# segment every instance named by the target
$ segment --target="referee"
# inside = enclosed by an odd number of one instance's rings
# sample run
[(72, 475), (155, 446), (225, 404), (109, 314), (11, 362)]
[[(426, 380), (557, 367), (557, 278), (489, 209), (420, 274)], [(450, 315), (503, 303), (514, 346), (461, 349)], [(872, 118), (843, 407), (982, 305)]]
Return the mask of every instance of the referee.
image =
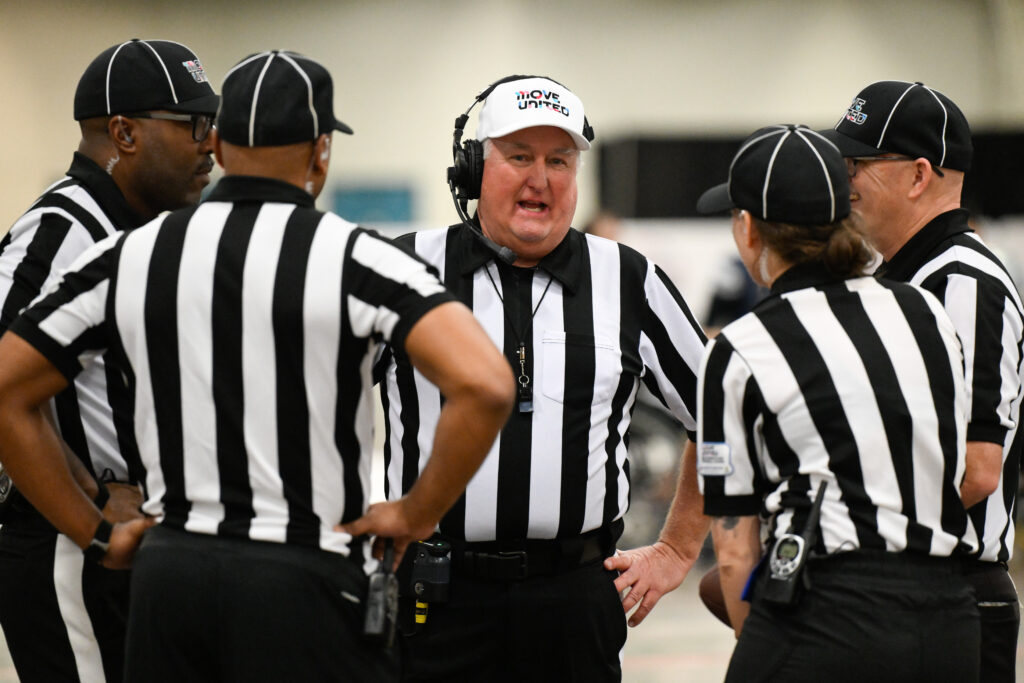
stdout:
[[(54, 291), (15, 321), (0, 344), (0, 458), (25, 496), (94, 560), (116, 567), (130, 563), (146, 521), (111, 526), (71, 479), (38, 407), (75, 377), (97, 353), (109, 352), (128, 380), (147, 491), (144, 511), (160, 522), (148, 531), (134, 562), (125, 680), (131, 681), (389, 680), (398, 673), (391, 650), (365, 643), (361, 628), (372, 561), (365, 533), (393, 537), (399, 556), (410, 539), (427, 537), (478, 466), (508, 413), (513, 385), (507, 365), (462, 304), (455, 303), (423, 263), (387, 241), (314, 206), (329, 167), (331, 131), (352, 132), (333, 117), (331, 76), (318, 63), (294, 53), (273, 51), (251, 55), (233, 68), (225, 79), (213, 149), (227, 175), (199, 208), (179, 210), (126, 234), (105, 239), (83, 255)], [(423, 375), (446, 392), (434, 448), (440, 454), (405, 498), (367, 508), (372, 435), (371, 363), (380, 341), (403, 350)]]
[[(718, 558), (727, 610), (739, 638), (725, 681), (864, 681), (971, 683), (978, 680), (979, 617), (956, 555), (977, 548), (957, 487), (963, 475), (967, 401), (959, 342), (950, 321), (933, 295), (911, 286), (861, 276), (872, 254), (851, 223), (846, 167), (837, 149), (817, 132), (791, 125), (761, 129), (746, 140), (732, 162), (728, 182), (705, 192), (697, 206), (704, 213), (732, 209), (733, 233), (739, 254), (754, 280), (772, 291), (752, 312), (725, 327), (709, 345), (700, 373), (701, 418), (697, 465)], [(751, 605), (741, 600), (749, 574), (757, 565)]]
[(835, 128), (825, 132), (848, 160), (853, 210), (868, 237), (885, 259), (875, 276), (915, 284), (935, 294), (944, 305), (963, 344), (970, 401), (967, 435), (967, 475), (960, 490), (981, 543), (967, 574), (976, 591), (982, 626), (982, 681), (997, 683), (1014, 681), (1020, 614), (1018, 593), (1006, 569), (1014, 548), (1014, 523), (1024, 432), (1020, 425), (1024, 380), (1022, 357), (1024, 314), (1019, 293), (1002, 263), (969, 226), (969, 213), (960, 207), (964, 175), (971, 168), (972, 146), (969, 125), (963, 113), (948, 97), (919, 83), (884, 81), (864, 87)]
[[(66, 176), (46, 190), (0, 241), (0, 332), (85, 249), (117, 231), (135, 228), (165, 211), (195, 204), (210, 179), (212, 144), (208, 137), (219, 101), (206, 78), (201, 62), (189, 48), (169, 40), (133, 40), (109, 47), (90, 63), (79, 81), (74, 100), (74, 116), (81, 128), (81, 141)], [(20, 681), (26, 682), (122, 680), (129, 574), (83, 563), (81, 553), (71, 540), (61, 535), (16, 491), (8, 497), (0, 540), (0, 622)], [(54, 398), (51, 409), (78, 482), (112, 522), (139, 517), (141, 470), (129, 415), (125, 411), (131, 403), (120, 375), (109, 366), (104, 354)]]
[[(667, 526), (661, 543), (622, 557), (622, 568), (638, 565), (620, 578), (601, 563), (613, 553), (629, 502), (628, 434), (632, 408), (642, 380), (693, 434), (697, 369), (706, 339), (673, 284), (661, 270), (631, 248), (569, 228), (576, 208), (576, 173), (593, 136), (580, 100), (564, 86), (547, 78), (518, 76), (499, 81), (476, 98), (482, 102), (476, 140), (460, 142), (461, 127), (469, 116), (459, 117), (452, 190), (467, 199), (479, 198), (476, 216), (454, 226), (411, 234), (400, 240), (438, 269), (445, 284), (474, 314), (492, 339), (501, 346), (518, 382), (516, 408), (465, 494), (440, 523), (438, 539), (452, 544), (450, 601), (427, 606), (426, 621), (404, 640), (403, 677), (408, 680), (523, 680), (541, 671), (546, 680), (618, 681), (626, 627), (623, 608), (630, 609), (648, 589), (644, 610), (649, 610), (660, 593), (678, 586), (696, 557), (708, 527), (701, 513), (692, 448), (688, 451), (675, 523)], [(392, 347), (384, 373), (386, 485), (392, 499), (410, 490), (421, 468), (441, 455), (432, 445), (443, 394), (414, 369), (400, 348)], [(624, 605), (618, 590), (635, 585)]]

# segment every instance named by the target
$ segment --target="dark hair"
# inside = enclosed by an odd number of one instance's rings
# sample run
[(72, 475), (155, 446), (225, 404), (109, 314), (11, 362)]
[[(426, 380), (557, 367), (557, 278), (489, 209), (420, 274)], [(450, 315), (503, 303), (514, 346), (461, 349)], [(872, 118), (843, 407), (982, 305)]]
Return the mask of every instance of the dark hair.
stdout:
[(856, 231), (850, 218), (823, 225), (802, 225), (763, 221), (752, 215), (753, 221), (765, 245), (774, 251), (785, 261), (794, 265), (813, 262), (821, 262), (832, 275), (843, 278), (857, 277), (865, 274), (865, 268), (874, 259), (874, 254), (862, 235)]

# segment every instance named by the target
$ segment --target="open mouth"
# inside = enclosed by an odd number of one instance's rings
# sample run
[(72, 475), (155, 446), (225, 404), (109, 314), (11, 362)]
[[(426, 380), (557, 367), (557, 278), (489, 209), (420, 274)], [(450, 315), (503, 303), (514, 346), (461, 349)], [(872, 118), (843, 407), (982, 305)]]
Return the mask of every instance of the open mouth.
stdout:
[(524, 201), (526, 200), (517, 202), (519, 208), (532, 213), (541, 213), (547, 208), (547, 204), (542, 202)]

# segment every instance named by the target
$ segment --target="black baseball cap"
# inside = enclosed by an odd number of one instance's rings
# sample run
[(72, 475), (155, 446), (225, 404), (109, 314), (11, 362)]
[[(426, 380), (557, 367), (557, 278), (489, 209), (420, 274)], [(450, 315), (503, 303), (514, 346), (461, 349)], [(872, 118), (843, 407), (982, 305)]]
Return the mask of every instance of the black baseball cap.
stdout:
[(274, 50), (250, 55), (234, 66), (227, 74), (222, 86), (223, 100), (217, 118), (218, 135), (231, 144), (250, 147), (283, 145), (314, 140), (322, 134), (335, 130), (348, 134), (354, 133), (350, 127), (335, 119), (333, 112), (333, 86), (330, 73), (318, 62), (294, 52)]
[(170, 41), (133, 39), (107, 48), (89, 64), (78, 83), (74, 101), (74, 119), (79, 120), (122, 113), (159, 110), (212, 115), (217, 111), (219, 100), (208, 80), (201, 62), (192, 50), (179, 43)]
[(935, 166), (961, 171), (969, 171), (973, 150), (969, 125), (962, 111), (948, 97), (918, 82), (878, 81), (860, 91), (834, 129), (821, 132), (836, 144), (845, 157), (874, 156), (886, 153), (902, 154), (915, 158), (925, 158)]
[(782, 124), (760, 129), (747, 138), (731, 162), (728, 181), (705, 192), (697, 202), (697, 211), (703, 214), (711, 214), (735, 208), (744, 209), (764, 221), (808, 225), (825, 225), (847, 217), (850, 212), (850, 192), (846, 164), (838, 149), (821, 134), (802, 125)]

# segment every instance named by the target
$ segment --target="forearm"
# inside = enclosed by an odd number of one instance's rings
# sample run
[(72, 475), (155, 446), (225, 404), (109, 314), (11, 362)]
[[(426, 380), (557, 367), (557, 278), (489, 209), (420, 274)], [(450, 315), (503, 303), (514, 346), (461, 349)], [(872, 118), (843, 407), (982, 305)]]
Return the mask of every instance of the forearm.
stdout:
[[(72, 475), (78, 484), (89, 497), (94, 500), (99, 492), (99, 484), (82, 462), (71, 450), (63, 440), (58, 435), (58, 441)], [(58, 434), (55, 418), (50, 407), (51, 403), (40, 407), (40, 412), (56, 434)]]
[(742, 599), (743, 590), (750, 575), (760, 558), (761, 552), (759, 536), (759, 522), (756, 517), (719, 517), (714, 519), (711, 527), (718, 562), (722, 592), (728, 614), (738, 638), (744, 622), (749, 612), (749, 604)]
[(696, 446), (691, 440), (684, 449), (676, 490), (664, 525), (659, 537), (659, 541), (669, 546), (684, 560), (692, 564), (698, 556), (711, 524), (711, 518), (703, 515), (703, 497), (700, 492), (697, 478), (696, 463)]
[(1002, 444), (979, 441), (969, 441), (966, 447), (966, 464), (964, 478), (960, 488), (961, 497), (965, 508), (970, 508), (987, 498), (997, 489), (1002, 467)]
[[(22, 494), (59, 530), (81, 547), (87, 546), (101, 520), (101, 514), (80, 484), (68, 463), (78, 460), (72, 454), (69, 459), (45, 415), (45, 408), (31, 407), (12, 407), (6, 404), (0, 414), (0, 460)], [(88, 480), (93, 481), (87, 470), (79, 463)]]

